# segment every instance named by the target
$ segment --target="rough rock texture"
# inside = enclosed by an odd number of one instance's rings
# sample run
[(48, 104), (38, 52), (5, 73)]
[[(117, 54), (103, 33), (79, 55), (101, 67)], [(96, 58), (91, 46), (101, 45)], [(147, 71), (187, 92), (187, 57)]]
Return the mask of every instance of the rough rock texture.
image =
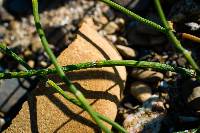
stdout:
[[(91, 119), (89, 115), (86, 112), (65, 100), (62, 96), (48, 88), (44, 87), (46, 82), (42, 82), (36, 90), (32, 92), (27, 101), (23, 104), (22, 108), (19, 113), (13, 121), (9, 128), (4, 131), (5, 133), (16, 132), (23, 132), (27, 133), (34, 132), (66, 132), (73, 133), (84, 132), (88, 133), (97, 132), (101, 132)], [(73, 82), (85, 95), (93, 106), (98, 112), (103, 114), (113, 120), (115, 119), (117, 112), (117, 104), (119, 100), (120, 96), (120, 92), (124, 87), (125, 82), (126, 78), (126, 72), (125, 67), (114, 67), (110, 68), (94, 68), (90, 69), (71, 72), (67, 74)], [(62, 52), (58, 58), (58, 62), (63, 66), (71, 64), (80, 63), (99, 60), (110, 59), (120, 60), (121, 58), (115, 48), (111, 45), (94, 30), (89, 27), (92, 27), (84, 23), (83, 23), (78, 33), (77, 38), (69, 47)], [(61, 85), (62, 84), (58, 78), (59, 77), (51, 76), (49, 77)], [(64, 86), (61, 87), (65, 90), (67, 89)]]

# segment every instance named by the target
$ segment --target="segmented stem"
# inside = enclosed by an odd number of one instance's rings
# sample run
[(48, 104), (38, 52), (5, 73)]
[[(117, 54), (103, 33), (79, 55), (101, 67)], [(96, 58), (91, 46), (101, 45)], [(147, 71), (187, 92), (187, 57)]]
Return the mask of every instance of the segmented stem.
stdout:
[(153, 28), (161, 32), (166, 33), (166, 29), (160, 25), (155, 23), (156, 22), (151, 21), (140, 16), (131, 11), (116, 3), (111, 1), (112, 0), (99, 0), (107, 4), (111, 7), (112, 7), (117, 10), (118, 10), (123, 13), (138, 21), (139, 22), (140, 22)]
[(168, 30), (167, 30), (166, 34), (171, 42), (174, 44), (175, 48), (181, 52), (185, 57), (192, 67), (194, 69), (199, 71), (200, 70), (197, 64), (192, 57), (190, 52), (183, 47), (180, 42), (176, 37), (170, 28), (167, 21), (163, 11), (159, 0), (154, 0), (155, 5), (161, 20), (163, 24), (166, 29), (170, 29)]
[(69, 89), (76, 97), (93, 119), (104, 132), (109, 133), (111, 132), (100, 120), (94, 112), (94, 109), (90, 106), (88, 102), (84, 96), (71, 82), (66, 76), (64, 72), (59, 65), (56, 60), (56, 58), (52, 51), (49, 47), (48, 41), (47, 40), (45, 36), (45, 34), (40, 23), (40, 20), (38, 10), (38, 1), (36, 0), (32, 0), (33, 10), (34, 19), (35, 23), (36, 29), (39, 35), (43, 46), (50, 59), (54, 65), (58, 75), (65, 83), (68, 87)]
[[(170, 71), (178, 73), (182, 75), (183, 76), (196, 77), (196, 74), (194, 70), (180, 67), (176, 67), (169, 65), (156, 62), (141, 61), (129, 60), (101, 60), (103, 61), (90, 62), (77, 64), (65, 66), (61, 68), (63, 71), (68, 72), (76, 70), (84, 69), (89, 68), (107, 67), (120, 66), (127, 66), (137, 68), (152, 68), (152, 69), (157, 71), (164, 72)], [(53, 69), (46, 69), (32, 70), (16, 72), (6, 72), (0, 73), (0, 79), (17, 78), (21, 78), (33, 76), (45, 76), (51, 74), (56, 74), (57, 72), (55, 68), (51, 68)]]

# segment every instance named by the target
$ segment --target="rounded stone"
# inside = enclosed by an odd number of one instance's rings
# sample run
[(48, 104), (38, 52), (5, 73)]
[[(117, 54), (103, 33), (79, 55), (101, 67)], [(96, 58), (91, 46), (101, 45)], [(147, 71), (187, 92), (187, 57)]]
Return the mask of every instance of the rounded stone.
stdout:
[(200, 86), (198, 86), (192, 89), (192, 93), (189, 95), (188, 100), (189, 106), (194, 110), (200, 110)]
[(120, 54), (126, 59), (130, 59), (136, 57), (136, 51), (133, 49), (129, 47), (121, 45), (116, 45), (116, 47)]
[(152, 95), (151, 88), (146, 84), (142, 82), (137, 82), (139, 81), (132, 83), (131, 86), (130, 91), (133, 96), (139, 101), (143, 103), (144, 102), (149, 99)]
[(115, 22), (111, 22), (107, 24), (104, 29), (105, 30), (107, 34), (112, 34), (116, 32), (118, 29), (119, 31), (119, 27)]
[(141, 80), (147, 82), (156, 82), (161, 81), (164, 77), (164, 75), (162, 73), (154, 71), (146, 70), (138, 69), (134, 69), (131, 73), (131, 77), (135, 78), (139, 80)]
[[(90, 133), (97, 132), (101, 132), (99, 128), (91, 118), (87, 112), (71, 103), (65, 99), (51, 88), (45, 87), (45, 81), (41, 81), (38, 87), (29, 96), (27, 101), (23, 104), (22, 108), (19, 113), (14, 119), (9, 127), (3, 132), (61, 132), (78, 133), (85, 132)], [(114, 121), (117, 113), (117, 105), (119, 101), (120, 97), (120, 92), (124, 89), (126, 78), (126, 69), (122, 66), (117, 67), (113, 67), (93, 68), (66, 73), (67, 75), (74, 84), (85, 96), (94, 109), (98, 112), (109, 118)], [(106, 59), (121, 60), (122, 58), (113, 46), (112, 46), (93, 29), (91, 28), (92, 26), (83, 23), (78, 33), (76, 40), (66, 49), (61, 53), (57, 59), (58, 63), (63, 66), (74, 64), (82, 63), (91, 61), (106, 60)], [(56, 75), (47, 76), (59, 85), (66, 91), (67, 91), (68, 95), (73, 96), (73, 94), (68, 91), (68, 89), (60, 79)], [(107, 127), (111, 128), (110, 124), (104, 123)]]
[(34, 68), (35, 63), (34, 60), (30, 60), (26, 63), (32, 68)]

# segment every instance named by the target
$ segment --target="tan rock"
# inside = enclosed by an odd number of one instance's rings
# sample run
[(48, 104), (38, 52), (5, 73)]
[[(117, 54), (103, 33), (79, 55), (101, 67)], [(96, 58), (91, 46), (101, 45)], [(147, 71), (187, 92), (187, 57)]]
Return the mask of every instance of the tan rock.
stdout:
[(24, 56), (31, 56), (32, 54), (33, 53), (29, 50), (27, 50), (24, 52)]
[(4, 117), (5, 114), (2, 112), (0, 112), (0, 117)]
[(91, 28), (95, 29), (96, 30), (100, 29), (101, 28), (97, 25), (95, 25), (93, 19), (90, 17), (85, 17), (82, 21), (82, 23), (86, 23), (91, 26)]
[(125, 20), (122, 18), (117, 18), (115, 21), (117, 25), (121, 28), (123, 28), (125, 24)]
[(47, 67), (48, 64), (46, 63), (48, 62), (42, 61), (41, 60), (40, 65), (43, 67)]
[(139, 81), (132, 83), (131, 86), (130, 91), (131, 93), (138, 101), (143, 102), (144, 102), (150, 98), (152, 94), (151, 89), (149, 86), (142, 82), (137, 82)]
[(5, 123), (6, 123), (4, 119), (0, 117), (0, 132), (1, 130), (1, 129)]
[(136, 57), (136, 51), (133, 49), (129, 47), (121, 45), (116, 45), (116, 47), (120, 54), (126, 59), (128, 59)]
[[(8, 133), (12, 133), (11, 132), (15, 133), (25, 132), (23, 133), (38, 132), (54, 132), (83, 133), (81, 132), (89, 133), (98, 132), (99, 128), (94, 123), (91, 119), (89, 115), (85, 111), (67, 101), (61, 96), (50, 88), (45, 88), (44, 86), (45, 82), (41, 82), (38, 88), (32, 92), (27, 101), (23, 104), (22, 108), (19, 113), (14, 119), (11, 125), (3, 132)], [(117, 112), (117, 104), (120, 98), (120, 90), (123, 90), (126, 78), (126, 72), (125, 67), (112, 67), (94, 68), (67, 73), (68, 76), (75, 85), (81, 90), (92, 105), (95, 109), (97, 111), (113, 120), (115, 119)], [(62, 52), (58, 58), (59, 64), (63, 66), (73, 64), (81, 63), (91, 61), (110, 59), (121, 60), (119, 53), (103, 38), (94, 30), (87, 24), (83, 23), (78, 33), (77, 38), (69, 47)], [(48, 77), (60, 85), (62, 83), (59, 78), (54, 75)], [(66, 85), (62, 85), (63, 90), (67, 90)], [(68, 94), (72, 95), (69, 91)]]
[(0, 59), (3, 58), (4, 55), (0, 52)]
[(120, 36), (119, 36), (116, 41), (116, 44), (121, 45), (128, 46), (128, 42), (127, 41), (124, 37)]
[(34, 68), (35, 62), (32, 60), (30, 60), (26, 63), (32, 68)]
[(94, 21), (97, 23), (99, 23), (104, 25), (108, 23), (108, 19), (103, 15), (101, 15), (96, 17), (95, 16)]
[(107, 24), (104, 29), (105, 30), (107, 34), (112, 34), (116, 32), (118, 29), (119, 31), (119, 26), (115, 23), (113, 22), (111, 22)]
[(131, 77), (144, 81), (149, 82), (157, 82), (163, 79), (163, 77), (164, 77), (162, 73), (154, 71), (146, 70), (138, 69), (134, 69), (131, 74)]

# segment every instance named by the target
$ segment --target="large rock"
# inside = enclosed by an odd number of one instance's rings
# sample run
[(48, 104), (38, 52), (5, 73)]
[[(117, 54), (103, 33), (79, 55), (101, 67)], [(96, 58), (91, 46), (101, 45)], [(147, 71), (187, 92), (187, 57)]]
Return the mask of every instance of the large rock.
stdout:
[[(22, 108), (19, 113), (14, 119), (9, 127), (4, 131), (5, 133), (16, 132), (23, 132), (27, 133), (34, 132), (61, 132), (78, 133), (84, 132), (88, 133), (97, 132), (101, 132), (95, 123), (91, 119), (89, 115), (84, 111), (78, 107), (72, 104), (66, 100), (61, 96), (50, 88), (45, 88), (45, 81), (40, 83), (38, 88), (31, 93), (27, 101), (23, 104)], [(115, 119), (117, 112), (117, 104), (120, 98), (120, 90), (123, 90), (124, 88), (126, 77), (126, 72), (125, 67), (106, 67), (102, 68), (93, 68), (85, 70), (81, 70), (68, 73), (67, 74), (72, 81), (84, 94), (94, 108), (100, 113), (108, 117), (113, 120)], [(62, 52), (58, 58), (59, 64), (63, 66), (73, 64), (86, 62), (91, 61), (110, 59), (121, 60), (120, 56), (113, 46), (109, 44), (106, 40), (99, 35), (95, 30), (91, 29), (92, 26), (83, 23), (78, 33), (76, 40), (66, 49)], [(53, 79), (57, 83), (62, 86), (63, 90), (68, 90), (55, 75), (52, 75), (47, 78)], [(72, 95), (69, 91), (68, 94)]]

